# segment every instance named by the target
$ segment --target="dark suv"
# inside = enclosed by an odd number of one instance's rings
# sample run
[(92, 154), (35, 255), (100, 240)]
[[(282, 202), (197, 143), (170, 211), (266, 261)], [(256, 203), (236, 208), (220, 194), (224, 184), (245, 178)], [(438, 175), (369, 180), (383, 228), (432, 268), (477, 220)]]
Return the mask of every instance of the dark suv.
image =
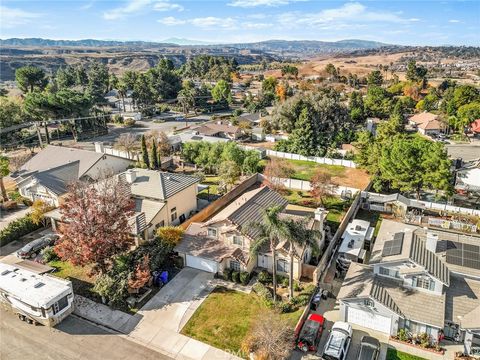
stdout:
[(59, 236), (55, 234), (50, 234), (42, 237), (38, 239), (32, 241), (26, 245), (16, 252), (16, 256), (22, 259), (26, 259), (35, 257), (40, 251), (49, 246), (54, 245)]
[(379, 355), (380, 349), (380, 342), (376, 339), (372, 337), (368, 336), (363, 336), (361, 340), (360, 346), (360, 350), (358, 356), (358, 360), (377, 360)]

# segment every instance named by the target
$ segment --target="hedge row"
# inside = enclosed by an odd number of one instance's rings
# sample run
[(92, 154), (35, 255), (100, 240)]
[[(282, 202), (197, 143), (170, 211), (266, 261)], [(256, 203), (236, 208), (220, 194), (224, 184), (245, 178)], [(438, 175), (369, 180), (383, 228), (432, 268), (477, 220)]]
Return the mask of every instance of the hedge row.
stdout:
[(7, 227), (0, 231), (0, 246), (3, 246), (13, 241), (18, 239), (23, 236), (42, 227), (42, 223), (34, 224), (29, 214), (8, 224)]

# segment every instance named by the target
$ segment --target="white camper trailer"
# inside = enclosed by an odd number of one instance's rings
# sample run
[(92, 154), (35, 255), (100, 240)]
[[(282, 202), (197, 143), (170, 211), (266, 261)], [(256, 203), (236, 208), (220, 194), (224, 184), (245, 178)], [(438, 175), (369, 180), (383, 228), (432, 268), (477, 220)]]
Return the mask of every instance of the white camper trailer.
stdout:
[(73, 311), (73, 303), (74, 297), (72, 285), (70, 281), (47, 275), (40, 275), (34, 272), (8, 264), (0, 263), (0, 301), (12, 309), (18, 315), (20, 319), (32, 323), (37, 323), (49, 326), (54, 326), (59, 323)]

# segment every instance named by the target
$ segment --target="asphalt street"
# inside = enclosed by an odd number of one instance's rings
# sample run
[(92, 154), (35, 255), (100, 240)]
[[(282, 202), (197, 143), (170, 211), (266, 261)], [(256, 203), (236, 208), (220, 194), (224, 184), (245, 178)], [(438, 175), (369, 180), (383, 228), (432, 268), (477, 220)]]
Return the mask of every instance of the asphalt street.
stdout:
[(0, 360), (23, 360), (27, 359), (46, 360), (68, 360), (73, 359), (78, 360), (82, 359), (93, 360), (154, 360), (171, 360), (171, 358), (129, 340), (125, 336), (112, 333), (79, 318), (71, 315), (55, 328), (50, 328), (42, 326), (33, 326), (21, 321), (11, 312), (0, 306)]

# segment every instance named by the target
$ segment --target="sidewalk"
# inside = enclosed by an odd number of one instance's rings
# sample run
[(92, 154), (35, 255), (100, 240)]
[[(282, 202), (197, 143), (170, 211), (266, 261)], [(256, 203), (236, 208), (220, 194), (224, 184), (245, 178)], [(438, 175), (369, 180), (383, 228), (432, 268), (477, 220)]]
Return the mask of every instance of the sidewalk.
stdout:
[[(220, 280), (210, 278), (211, 274), (200, 272), (189, 280), (196, 285), (185, 284), (185, 277), (191, 277), (191, 268), (184, 278), (178, 275), (155, 295), (137, 314), (132, 315), (111, 309), (107, 306), (77, 295), (75, 301), (75, 314), (81, 317), (126, 335), (131, 340), (135, 342), (178, 360), (235, 360), (239, 358), (227, 352), (178, 333), (215, 286), (223, 286), (229, 284)], [(248, 291), (248, 287), (243, 287), (235, 290)], [(240, 287), (241, 285), (231, 283), (231, 286)]]

